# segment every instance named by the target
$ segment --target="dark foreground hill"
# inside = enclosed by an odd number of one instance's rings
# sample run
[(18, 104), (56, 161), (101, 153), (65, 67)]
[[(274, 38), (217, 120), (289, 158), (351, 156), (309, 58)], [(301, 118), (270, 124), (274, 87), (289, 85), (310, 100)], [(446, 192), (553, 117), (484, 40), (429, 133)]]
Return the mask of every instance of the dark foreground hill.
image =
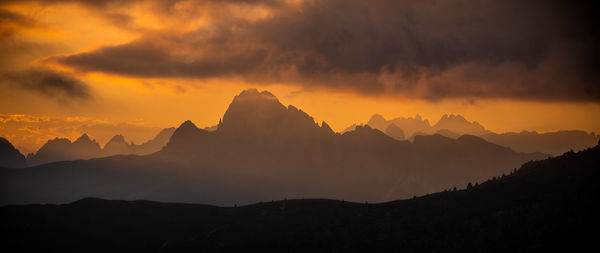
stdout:
[(26, 167), (26, 162), (25, 158), (7, 139), (0, 137), (0, 167), (9, 168), (19, 168)]
[(594, 206), (600, 160), (600, 146), (587, 150), (541, 161), (526, 163), (515, 173), (462, 190), (442, 192), (412, 199), (376, 204), (346, 202), (339, 200), (308, 199), (267, 202), (240, 207), (219, 207), (204, 205), (162, 203), (146, 201), (116, 201), (88, 198), (70, 204), (10, 206), (0, 208), (0, 213), (3, 247), (19, 249), (23, 251), (103, 252), (112, 251), (145, 252), (350, 252), (358, 251), (367, 252), (391, 251), (400, 252), (444, 251), (461, 252), (525, 252), (546, 250), (576, 252), (592, 245), (598, 221)]

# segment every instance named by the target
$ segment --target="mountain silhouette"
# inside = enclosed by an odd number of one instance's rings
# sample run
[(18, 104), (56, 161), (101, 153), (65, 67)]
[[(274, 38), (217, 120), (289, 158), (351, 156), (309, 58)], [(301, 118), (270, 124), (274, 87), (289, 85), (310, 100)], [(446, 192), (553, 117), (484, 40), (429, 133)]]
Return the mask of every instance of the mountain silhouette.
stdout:
[(64, 138), (56, 138), (47, 142), (34, 154), (29, 154), (27, 157), (27, 162), (29, 166), (33, 166), (56, 161), (62, 161), (84, 159), (88, 159), (101, 156), (101, 147), (95, 140), (91, 140), (85, 133), (76, 140), (77, 141), (72, 142), (68, 139)]
[[(377, 252), (405, 251), (412, 252), (435, 251), (466, 252), (474, 251), (491, 252), (520, 252), (584, 251), (594, 247), (595, 234), (591, 233), (598, 223), (596, 211), (598, 167), (600, 163), (600, 145), (580, 152), (568, 152), (559, 157), (524, 164), (518, 169), (478, 184), (468, 184), (426, 196), (377, 204), (325, 199), (281, 199), (234, 207), (221, 207), (199, 204), (163, 203), (139, 200), (131, 201), (82, 198), (69, 204), (57, 205), (32, 205), (0, 207), (0, 230), (4, 235), (4, 247), (21, 252), (51, 251), (104, 252), (119, 251), (125, 248), (133, 252), (238, 252), (242, 251), (263, 252), (322, 252), (362, 251)], [(419, 141), (438, 143), (437, 138), (451, 146), (452, 141), (439, 136), (415, 138)], [(481, 142), (478, 138), (464, 137), (462, 143)], [(379, 135), (365, 126), (358, 131)]]
[(356, 124), (352, 124), (352, 125), (346, 128), (339, 133), (343, 134), (347, 132), (354, 131), (357, 126), (360, 126)]
[(103, 155), (110, 156), (118, 154), (129, 154), (131, 153), (130, 144), (128, 144), (125, 140), (124, 136), (120, 134), (118, 134), (111, 138), (104, 147), (102, 151), (103, 151)]
[(275, 96), (267, 91), (260, 92), (255, 89), (249, 89), (243, 91), (234, 98), (224, 115), (222, 121), (218, 126), (217, 132), (233, 137), (271, 139), (308, 138), (319, 137), (323, 134), (333, 134), (333, 132), (327, 124), (320, 126), (314, 122), (313, 118), (301, 110), (291, 105), (286, 108)]
[(123, 135), (115, 135), (102, 149), (99, 143), (92, 139), (85, 133), (72, 143), (67, 138), (57, 138), (50, 140), (45, 144), (34, 154), (27, 155), (27, 162), (29, 166), (34, 166), (51, 162), (87, 159), (112, 156), (117, 155), (131, 154), (144, 155), (156, 152), (166, 145), (175, 128), (165, 128), (158, 133), (154, 138), (144, 143), (139, 145), (131, 143), (127, 143)]
[(421, 132), (430, 134), (434, 133), (430, 124), (428, 120), (423, 120), (420, 115), (417, 114), (415, 117), (407, 117), (409, 118), (400, 117), (389, 120), (387, 120), (382, 116), (378, 114), (374, 114), (368, 122), (369, 123), (366, 124), (383, 132), (393, 123), (399, 128), (403, 130), (405, 136), (411, 136), (418, 132)]
[(554, 155), (558, 155), (571, 150), (579, 150), (594, 146), (600, 139), (600, 136), (594, 133), (587, 133), (584, 131), (572, 131), (560, 131), (544, 133), (538, 133), (534, 131), (524, 131), (517, 133), (512, 132), (500, 134), (490, 133), (479, 136), (482, 138), (494, 143), (512, 148), (515, 150), (522, 152), (531, 152), (538, 151)]
[[(372, 127), (376, 128), (394, 138), (397, 135), (388, 133), (387, 128), (394, 124), (404, 132), (406, 138), (412, 142), (417, 135), (430, 135), (437, 134), (455, 139), (463, 135), (472, 135), (480, 137), (492, 143), (508, 147), (519, 152), (533, 153), (538, 152), (554, 155), (559, 155), (570, 150), (579, 150), (594, 146), (596, 142), (600, 139), (600, 135), (575, 130), (540, 133), (534, 131), (510, 132), (498, 134), (485, 129), (483, 126), (476, 121), (470, 122), (461, 115), (449, 114), (444, 114), (437, 123), (431, 126), (427, 120), (423, 120), (418, 114), (413, 118), (408, 118), (400, 117), (389, 120), (378, 114), (374, 114), (366, 124)], [(356, 125), (352, 125), (342, 132), (350, 131), (354, 129)]]
[(393, 123), (392, 123), (385, 129), (385, 133), (389, 136), (395, 139), (400, 140), (404, 140), (405, 138), (404, 131), (395, 124)]
[(21, 168), (26, 167), (26, 162), (25, 157), (6, 139), (0, 136), (0, 168)]
[(3, 188), (2, 203), (66, 203), (85, 196), (118, 199), (144, 199), (174, 202), (204, 203), (224, 205), (249, 203), (269, 199), (318, 197), (375, 202), (411, 197), (483, 180), (506, 173), (526, 161), (547, 158), (543, 153), (519, 153), (473, 136), (455, 139), (438, 136), (416, 138), (414, 142), (399, 141), (370, 126), (357, 126), (355, 130), (342, 134), (336, 133), (324, 122), (318, 124), (306, 113), (292, 105), (284, 106), (269, 92), (250, 89), (242, 92), (234, 98), (215, 131), (201, 130), (188, 120), (176, 129), (165, 147), (155, 154), (140, 156), (114, 156), (105, 158), (47, 164), (16, 173), (12, 170), (0, 171)]
[(446, 130), (463, 135), (481, 135), (489, 133), (487, 130), (476, 121), (472, 122), (467, 121), (463, 116), (459, 115), (449, 114), (451, 115), (444, 114), (438, 122), (431, 127), (436, 131), (442, 130)]

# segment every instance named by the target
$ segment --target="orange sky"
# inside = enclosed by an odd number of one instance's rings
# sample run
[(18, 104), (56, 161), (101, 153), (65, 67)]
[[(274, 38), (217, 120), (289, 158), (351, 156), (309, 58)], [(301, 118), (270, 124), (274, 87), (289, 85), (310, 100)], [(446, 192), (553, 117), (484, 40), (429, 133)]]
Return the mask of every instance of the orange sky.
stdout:
[[(395, 93), (366, 93), (359, 90), (303, 85), (294, 78), (265, 82), (237, 77), (196, 78), (192, 77), (144, 77), (94, 71), (81, 71), (47, 60), (49, 57), (90, 52), (103, 47), (129, 43), (156, 31), (182, 34), (203, 27), (211, 27), (219, 13), (207, 14), (208, 10), (221, 10), (213, 6), (190, 8), (185, 1), (176, 6), (177, 16), (166, 16), (153, 10), (156, 6), (143, 2), (125, 10), (118, 10), (110, 16), (84, 5), (71, 3), (47, 5), (27, 1), (5, 4), (0, 8), (5, 12), (19, 15), (19, 21), (14, 15), (0, 20), (0, 51), (3, 55), (0, 64), (4, 71), (19, 71), (31, 68), (43, 68), (70, 74), (88, 86), (90, 96), (82, 99), (68, 97), (61, 93), (34, 92), (4, 82), (0, 87), (0, 136), (5, 136), (25, 153), (34, 151), (49, 138), (58, 137), (75, 138), (86, 130), (103, 145), (112, 134), (123, 133), (127, 139), (139, 143), (151, 138), (160, 128), (176, 126), (188, 118), (201, 127), (215, 125), (235, 95), (245, 88), (253, 87), (273, 92), (284, 105), (292, 104), (305, 111), (319, 122), (324, 120), (339, 132), (354, 123), (364, 123), (376, 112), (387, 118), (419, 114), (433, 124), (445, 113), (454, 113), (479, 122), (488, 129), (497, 132), (535, 130), (543, 132), (570, 129), (600, 132), (600, 103), (596, 101), (557, 101), (529, 100), (520, 98), (452, 97), (432, 100), (420, 97), (400, 96)], [(227, 13), (250, 23), (271, 18), (272, 12), (267, 6), (244, 6), (226, 8)], [(183, 46), (164, 44), (183, 54), (206, 54)], [(125, 24), (109, 17), (118, 17), (118, 11), (127, 11), (130, 18)], [(298, 1), (286, 1), (292, 5)]]

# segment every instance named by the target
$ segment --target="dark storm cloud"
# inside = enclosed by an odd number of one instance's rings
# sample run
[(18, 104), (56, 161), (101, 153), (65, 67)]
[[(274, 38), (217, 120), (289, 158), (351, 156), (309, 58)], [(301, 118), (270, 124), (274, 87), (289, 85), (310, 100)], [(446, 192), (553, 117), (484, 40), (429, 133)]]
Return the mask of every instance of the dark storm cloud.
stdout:
[(0, 43), (4, 43), (4, 41), (11, 38), (14, 34), (18, 28), (27, 27), (34, 27), (40, 25), (35, 19), (7, 10), (0, 8)]
[[(376, 0), (370, 1), (348, 0), (307, 1), (299, 6), (279, 6), (271, 8), (273, 15), (269, 19), (253, 22), (225, 17), (215, 21), (210, 32), (201, 30), (182, 36), (173, 36), (163, 30), (161, 36), (151, 32), (141, 39), (124, 45), (107, 47), (91, 52), (51, 58), (52, 60), (80, 71), (96, 71), (143, 77), (192, 77), (201, 78), (239, 76), (255, 82), (282, 82), (335, 89), (348, 89), (371, 94), (388, 93), (437, 100), (451, 97), (486, 98), (508, 98), (556, 101), (600, 101), (600, 84), (597, 72), (599, 65), (598, 6), (592, 1), (496, 1), (474, 0), (450, 1), (420, 0)], [(173, 48), (186, 48), (187, 52), (179, 52)]]
[(36, 21), (32, 19), (21, 14), (2, 9), (0, 9), (0, 22), (10, 22), (18, 24), (22, 26), (32, 26), (36, 24)]
[(52, 98), (63, 98), (63, 97), (75, 99), (88, 99), (92, 97), (89, 87), (84, 83), (66, 73), (57, 72), (47, 69), (29, 69), (27, 70), (3, 74), (2, 83), (15, 86), (28, 91), (39, 93)]
[(0, 4), (31, 2), (48, 5), (57, 4), (78, 4), (94, 8), (104, 9), (112, 7), (129, 6), (133, 4), (150, 2), (158, 4), (164, 7), (170, 7), (174, 6), (178, 3), (184, 2), (203, 3), (214, 3), (247, 4), (254, 4), (277, 5), (282, 2), (278, 0), (0, 0)]
[(74, 66), (81, 71), (101, 71), (131, 76), (148, 77), (195, 77), (204, 78), (228, 76), (234, 74), (245, 74), (251, 72), (264, 61), (267, 53), (263, 50), (249, 50), (237, 54), (229, 53), (212, 57), (186, 57), (186, 55), (174, 55), (169, 48), (158, 46), (148, 39), (144, 39), (120, 46), (106, 47), (93, 52), (56, 58), (59, 62), (70, 66)]

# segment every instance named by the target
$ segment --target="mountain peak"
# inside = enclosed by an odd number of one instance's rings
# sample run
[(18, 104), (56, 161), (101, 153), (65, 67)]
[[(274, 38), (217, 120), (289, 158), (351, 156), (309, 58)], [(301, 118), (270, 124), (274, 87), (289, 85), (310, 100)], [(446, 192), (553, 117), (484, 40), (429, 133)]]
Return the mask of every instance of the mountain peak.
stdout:
[(249, 131), (254, 132), (261, 131), (261, 129), (270, 128), (281, 118), (289, 111), (299, 111), (292, 106), (287, 108), (282, 104), (279, 101), (274, 95), (267, 91), (260, 92), (255, 89), (247, 89), (236, 95), (223, 116), (221, 124), (218, 125), (218, 131), (224, 132), (237, 133), (245, 132)]
[[(278, 138), (297, 138), (300, 136), (313, 136), (312, 133), (321, 133), (322, 127), (326, 130), (331, 128), (320, 126), (305, 112), (297, 108), (292, 105), (284, 106), (274, 95), (267, 91), (260, 92), (255, 89), (248, 89), (235, 96), (224, 115), (221, 122), (218, 126), (217, 132), (239, 137), (250, 137), (254, 138), (259, 136), (271, 139)], [(333, 134), (333, 131), (324, 131)], [(324, 136), (320, 134), (316, 134), (315, 136)]]
[(441, 117), (440, 121), (444, 121), (447, 120), (457, 122), (468, 122), (464, 117), (459, 114), (453, 114), (447, 115), (449, 114), (445, 114)]
[(382, 115), (375, 113), (377, 114), (373, 114), (370, 119), (369, 122), (374, 121), (378, 122), (382, 121), (386, 121), (386, 120)]
[(388, 124), (388, 122), (382, 115), (378, 114), (374, 114), (367, 123), (370, 127), (384, 131)]
[(112, 137), (108, 143), (126, 143), (124, 136), (122, 134), (118, 134), (113, 137)]
[(436, 130), (447, 130), (461, 135), (465, 134), (478, 135), (482, 135), (488, 132), (485, 128), (476, 121), (472, 122), (469, 121), (460, 114), (444, 114), (441, 118), (433, 127)]
[(187, 120), (183, 122), (178, 128), (178, 129), (182, 128), (183, 129), (190, 128), (194, 129), (198, 127), (192, 122), (193, 121)]
[(243, 99), (250, 98), (257, 99), (255, 98), (266, 99), (273, 99), (277, 100), (277, 99), (273, 94), (266, 90), (261, 92), (254, 88), (251, 88), (244, 90), (233, 99)]
[(173, 133), (170, 137), (171, 141), (175, 139), (175, 140), (180, 141), (184, 141), (188, 138), (193, 135), (194, 137), (199, 132), (203, 132), (203, 130), (199, 129), (194, 123), (189, 120), (184, 121), (179, 127), (175, 129)]
[(85, 133), (83, 134), (77, 139), (76, 140), (75, 142), (79, 143), (84, 142), (92, 142), (92, 141), (89, 136)]

